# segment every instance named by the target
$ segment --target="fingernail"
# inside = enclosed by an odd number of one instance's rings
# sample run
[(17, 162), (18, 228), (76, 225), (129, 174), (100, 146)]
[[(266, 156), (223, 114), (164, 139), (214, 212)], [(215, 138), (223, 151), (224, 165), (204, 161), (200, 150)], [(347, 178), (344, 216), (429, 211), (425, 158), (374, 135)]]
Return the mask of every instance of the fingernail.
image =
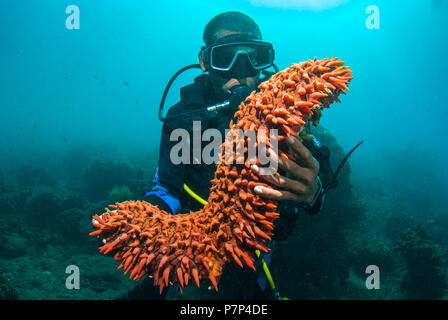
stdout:
[(256, 171), (254, 172), (259, 173), (259, 167), (257, 165), (253, 164), (251, 167), (253, 171)]
[(263, 187), (261, 186), (255, 186), (254, 189), (255, 192), (262, 194), (263, 192)]
[(295, 140), (294, 137), (290, 136), (286, 139), (287, 143), (292, 144), (293, 144)]

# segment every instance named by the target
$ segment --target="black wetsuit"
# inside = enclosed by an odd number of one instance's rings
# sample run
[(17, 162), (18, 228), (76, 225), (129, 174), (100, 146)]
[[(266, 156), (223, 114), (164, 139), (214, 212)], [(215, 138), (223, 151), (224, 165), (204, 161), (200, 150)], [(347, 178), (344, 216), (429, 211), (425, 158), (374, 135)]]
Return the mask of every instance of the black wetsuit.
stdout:
[[(174, 165), (170, 159), (170, 149), (179, 142), (170, 140), (171, 131), (182, 127), (187, 130), (192, 138), (192, 121), (201, 121), (201, 131), (211, 128), (218, 129), (225, 138), (224, 132), (228, 127), (237, 107), (227, 109), (214, 114), (209, 113), (198, 115), (198, 111), (203, 110), (207, 107), (222, 102), (214, 98), (212, 89), (207, 75), (201, 75), (195, 79), (194, 83), (181, 89), (181, 101), (168, 110), (167, 119), (176, 114), (196, 113), (196, 116), (183, 116), (165, 121), (162, 130), (158, 168), (153, 181), (154, 185), (152, 190), (146, 194), (145, 200), (168, 212), (176, 214), (199, 210), (203, 205), (189, 195), (183, 188), (184, 183), (199, 196), (204, 199), (208, 199), (211, 184), (216, 168), (216, 164), (184, 164)], [(260, 274), (249, 269), (230, 265), (225, 268), (219, 282), (219, 291), (216, 298), (237, 299), (273, 299), (268, 285), (260, 285)], [(320, 209), (325, 197), (321, 187), (312, 206), (305, 208), (295, 208), (286, 203), (281, 203), (279, 210), (280, 216), (275, 222), (275, 232), (274, 241), (285, 241), (293, 230), (300, 211), (305, 211), (309, 214), (316, 214)], [(164, 299), (167, 289), (161, 296), (158, 292), (158, 287), (153, 286), (153, 280), (147, 277), (134, 288), (122, 296), (121, 299)], [(325, 165), (328, 161), (321, 161), (322, 155), (320, 151), (319, 144), (315, 139), (315, 143), (305, 144), (321, 165), (319, 176), (322, 182), (320, 186), (325, 185), (324, 179), (329, 173), (324, 171), (332, 170)]]

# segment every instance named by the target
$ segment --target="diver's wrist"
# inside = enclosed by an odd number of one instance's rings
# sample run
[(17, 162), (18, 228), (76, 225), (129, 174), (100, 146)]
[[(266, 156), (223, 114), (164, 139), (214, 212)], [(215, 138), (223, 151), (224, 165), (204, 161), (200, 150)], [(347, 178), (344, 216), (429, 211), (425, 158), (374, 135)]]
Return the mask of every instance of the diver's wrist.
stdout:
[(318, 185), (318, 189), (312, 201), (308, 204), (302, 207), (308, 213), (312, 215), (315, 214), (320, 211), (323, 206), (323, 204), (325, 197), (324, 189), (321, 180), (319, 176), (317, 178)]

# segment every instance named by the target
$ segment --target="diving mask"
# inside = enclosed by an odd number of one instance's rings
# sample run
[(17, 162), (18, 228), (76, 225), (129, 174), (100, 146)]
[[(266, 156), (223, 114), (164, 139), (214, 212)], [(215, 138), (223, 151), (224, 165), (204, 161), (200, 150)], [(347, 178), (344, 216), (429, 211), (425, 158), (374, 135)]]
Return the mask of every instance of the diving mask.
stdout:
[(225, 72), (231, 71), (243, 63), (247, 65), (246, 68), (251, 68), (257, 71), (263, 70), (272, 66), (274, 61), (275, 52), (271, 43), (255, 39), (251, 36), (246, 34), (233, 34), (219, 39), (210, 45), (202, 48), (202, 57), (207, 69), (210, 70)]

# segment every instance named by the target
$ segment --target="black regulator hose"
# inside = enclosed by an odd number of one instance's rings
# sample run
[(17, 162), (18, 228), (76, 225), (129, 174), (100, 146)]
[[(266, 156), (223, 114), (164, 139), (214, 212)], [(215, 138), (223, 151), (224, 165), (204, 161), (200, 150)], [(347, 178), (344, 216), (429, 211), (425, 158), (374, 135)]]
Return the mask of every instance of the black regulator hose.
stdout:
[(163, 122), (166, 118), (163, 115), (163, 111), (165, 103), (166, 98), (170, 88), (173, 83), (180, 74), (187, 70), (195, 68), (201, 68), (199, 64), (193, 64), (186, 66), (177, 71), (172, 77), (165, 88), (164, 92), (163, 93), (159, 108), (159, 120)]

